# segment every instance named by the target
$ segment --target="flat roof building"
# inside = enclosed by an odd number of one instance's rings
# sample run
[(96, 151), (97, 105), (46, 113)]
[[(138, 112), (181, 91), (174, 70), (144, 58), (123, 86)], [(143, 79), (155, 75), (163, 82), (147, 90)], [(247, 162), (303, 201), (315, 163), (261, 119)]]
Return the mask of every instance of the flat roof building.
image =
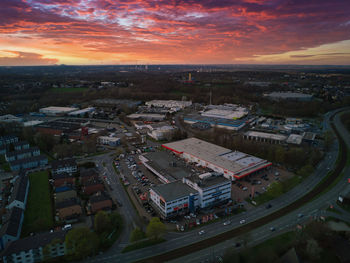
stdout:
[(190, 162), (194, 162), (204, 167), (206, 167), (216, 172), (224, 174), (224, 176), (232, 180), (239, 179), (250, 174), (257, 172), (272, 165), (272, 163), (257, 157), (240, 152), (231, 150), (196, 138), (188, 138), (180, 141), (163, 144), (162, 147), (172, 151), (186, 160)]
[(153, 100), (145, 103), (145, 105), (149, 106), (169, 108), (178, 108), (182, 109), (188, 107), (192, 105), (192, 101), (188, 101), (170, 100)]
[(196, 114), (190, 114), (185, 116), (184, 117), (184, 122), (187, 123), (192, 124), (199, 123), (208, 124), (212, 127), (216, 127), (221, 128), (237, 131), (244, 127), (246, 124), (246, 120), (242, 119), (235, 119), (237, 120), (224, 118), (212, 117), (204, 116)]
[(210, 105), (205, 108), (201, 113), (202, 116), (209, 117), (227, 119), (239, 119), (247, 115), (249, 112), (247, 108), (243, 107), (233, 104), (225, 104), (223, 105)]
[(38, 111), (41, 113), (45, 114), (49, 116), (61, 116), (69, 113), (75, 111), (79, 110), (78, 108), (70, 107), (65, 107), (49, 106), (51, 107), (42, 108)]
[(83, 117), (87, 114), (91, 113), (95, 111), (95, 108), (93, 107), (90, 107), (86, 108), (75, 111), (68, 113), (69, 116), (79, 117)]
[(295, 134), (290, 134), (286, 142), (290, 144), (294, 144), (299, 145), (301, 144), (303, 139), (303, 135)]
[(274, 144), (281, 144), (285, 142), (287, 138), (287, 136), (278, 134), (261, 132), (255, 131), (247, 131), (249, 132), (244, 133), (243, 137), (248, 140), (258, 141), (262, 142), (266, 142)]
[(300, 93), (294, 92), (270, 92), (272, 93), (264, 94), (264, 96), (273, 100), (287, 100), (304, 101), (309, 101), (313, 99), (313, 95), (309, 94)]

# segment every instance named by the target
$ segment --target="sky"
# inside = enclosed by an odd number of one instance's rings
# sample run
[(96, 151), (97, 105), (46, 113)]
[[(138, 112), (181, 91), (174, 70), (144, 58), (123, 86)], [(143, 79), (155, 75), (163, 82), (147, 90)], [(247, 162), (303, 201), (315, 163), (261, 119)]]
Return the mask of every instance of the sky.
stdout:
[(0, 0), (0, 66), (65, 64), (70, 65), (135, 64), (276, 64), (350, 65), (350, 0), (172, 0), (160, 0), (156, 1), (144, 0)]

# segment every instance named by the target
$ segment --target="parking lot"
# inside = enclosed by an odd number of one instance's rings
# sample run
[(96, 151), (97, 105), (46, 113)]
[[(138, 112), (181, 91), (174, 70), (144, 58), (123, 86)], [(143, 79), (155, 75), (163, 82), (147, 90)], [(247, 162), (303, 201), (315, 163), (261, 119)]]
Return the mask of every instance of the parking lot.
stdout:
[(243, 178), (232, 183), (232, 192), (231, 196), (234, 201), (241, 202), (245, 200), (246, 198), (259, 195), (265, 192), (271, 183), (278, 181), (282, 181), (286, 179), (290, 178), (294, 176), (294, 174), (285, 170), (273, 167), (268, 170), (264, 171), (257, 174)]

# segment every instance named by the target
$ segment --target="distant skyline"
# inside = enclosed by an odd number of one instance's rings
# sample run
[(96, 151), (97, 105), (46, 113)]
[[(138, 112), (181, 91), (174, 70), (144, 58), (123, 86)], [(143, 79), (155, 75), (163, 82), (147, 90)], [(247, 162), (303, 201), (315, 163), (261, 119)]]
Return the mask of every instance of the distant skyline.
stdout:
[(69, 65), (140, 64), (265, 64), (350, 65), (350, 0), (285, 0), (173, 0), (145, 1), (135, 0), (0, 0), (0, 66), (16, 66), (65, 64)]

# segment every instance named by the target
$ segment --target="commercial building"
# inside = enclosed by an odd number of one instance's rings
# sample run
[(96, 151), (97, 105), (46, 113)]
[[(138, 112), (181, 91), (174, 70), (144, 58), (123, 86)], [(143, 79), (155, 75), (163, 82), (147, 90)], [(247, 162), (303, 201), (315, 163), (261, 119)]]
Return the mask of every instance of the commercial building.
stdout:
[(246, 120), (242, 119), (238, 119), (234, 120), (235, 119), (230, 119), (214, 117), (209, 117), (203, 116), (196, 114), (190, 114), (185, 116), (184, 117), (184, 122), (192, 125), (197, 123), (201, 123), (205, 125), (209, 125), (212, 127), (222, 128), (237, 131), (243, 128), (246, 124)]
[(272, 163), (257, 157), (252, 156), (238, 151), (233, 151), (217, 145), (195, 138), (188, 138), (180, 141), (164, 144), (161, 146), (173, 152), (182, 158), (189, 162), (194, 162), (203, 167), (206, 167), (216, 172), (224, 174), (225, 177), (233, 180), (240, 179), (246, 176), (260, 171), (272, 165)]
[(63, 173), (67, 173), (71, 175), (74, 173), (76, 173), (78, 169), (77, 166), (75, 159), (71, 158), (67, 159), (57, 160), (52, 161), (51, 166), (52, 169), (51, 170), (52, 175), (60, 174)]
[(264, 96), (272, 100), (277, 100), (275, 101), (283, 100), (302, 101), (310, 101), (313, 99), (313, 95), (309, 94), (300, 93), (292, 92), (273, 92), (265, 94), (264, 95)]
[(107, 145), (114, 147), (120, 145), (120, 138), (107, 136), (100, 136), (99, 138), (98, 136), (98, 141), (100, 144)]
[(247, 108), (238, 105), (232, 104), (225, 104), (223, 105), (210, 105), (205, 108), (201, 113), (202, 116), (215, 118), (228, 119), (239, 119), (247, 115), (249, 112)]
[(84, 117), (89, 114), (94, 112), (95, 110), (95, 108), (93, 107), (90, 107), (86, 108), (75, 111), (68, 113), (68, 116), (77, 117)]
[(220, 204), (231, 199), (231, 181), (226, 178), (221, 174), (208, 172), (200, 175), (192, 175), (183, 179), (184, 184), (185, 183), (198, 192), (198, 204), (195, 203), (196, 207), (197, 205), (201, 208), (205, 208)]
[(171, 183), (155, 186), (150, 188), (150, 198), (153, 203), (154, 208), (155, 207), (162, 218), (167, 219), (179, 215), (185, 214), (189, 212), (191, 208), (193, 212), (195, 208), (195, 199), (199, 200), (197, 191), (193, 189), (189, 186), (181, 181), (176, 181)]
[(49, 116), (62, 116), (67, 114), (71, 112), (79, 110), (78, 108), (68, 107), (63, 107), (49, 106), (51, 107), (41, 108), (39, 111), (39, 112)]
[(17, 240), (10, 243), (5, 249), (2, 254), (2, 259), (4, 263), (27, 263), (40, 262), (45, 260), (49, 260), (57, 257), (64, 256), (66, 253), (65, 239), (66, 231), (58, 231), (54, 232), (50, 232), (38, 234)]
[(287, 136), (278, 134), (261, 132), (255, 131), (249, 131), (245, 133), (244, 132), (243, 138), (247, 140), (257, 141), (261, 142), (265, 142), (273, 144), (282, 144), (286, 142)]

